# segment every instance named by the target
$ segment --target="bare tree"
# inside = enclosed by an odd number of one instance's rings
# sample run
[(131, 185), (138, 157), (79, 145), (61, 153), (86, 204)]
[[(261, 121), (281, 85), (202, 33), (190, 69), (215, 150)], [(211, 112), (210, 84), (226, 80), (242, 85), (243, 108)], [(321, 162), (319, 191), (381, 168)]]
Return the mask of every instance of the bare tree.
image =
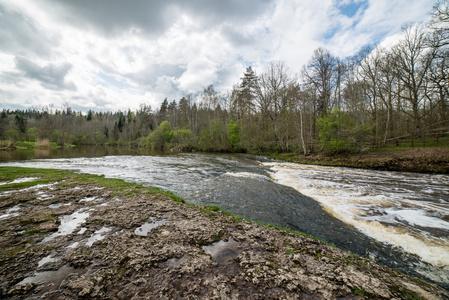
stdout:
[(331, 95), (336, 86), (336, 69), (338, 62), (336, 58), (327, 50), (322, 48), (319, 48), (315, 50), (311, 59), (302, 71), (302, 76), (305, 83), (311, 86), (316, 90), (318, 95), (317, 112), (318, 115), (324, 114), (331, 106)]
[(411, 111), (405, 109), (405, 113), (410, 115), (413, 121), (414, 132), (417, 134), (421, 128), (421, 120), (425, 114), (424, 106), (425, 104), (428, 81), (427, 80), (429, 72), (436, 54), (436, 48), (426, 48), (427, 38), (426, 33), (420, 25), (405, 28), (403, 32), (403, 38), (392, 50), (394, 57), (394, 69), (396, 75), (405, 88), (400, 97), (407, 101), (410, 106)]

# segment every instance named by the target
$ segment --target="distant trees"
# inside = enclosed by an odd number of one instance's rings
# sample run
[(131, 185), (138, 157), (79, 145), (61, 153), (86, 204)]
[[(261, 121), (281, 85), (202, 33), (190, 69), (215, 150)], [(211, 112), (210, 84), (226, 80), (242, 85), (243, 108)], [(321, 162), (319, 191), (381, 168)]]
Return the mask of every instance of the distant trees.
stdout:
[(326, 150), (331, 152), (358, 151), (371, 147), (377, 147), (405, 137), (415, 140), (419, 138), (431, 138), (435, 140), (449, 135), (449, 25), (448, 0), (440, 2), (434, 7), (431, 20), (426, 24), (416, 24), (405, 27), (398, 43), (389, 49), (379, 47), (366, 47), (352, 57), (338, 58), (324, 48), (317, 48), (296, 78), (283, 61), (271, 62), (257, 75), (252, 67), (248, 66), (232, 90), (226, 93), (218, 92), (213, 85), (208, 85), (199, 93), (186, 95), (178, 99), (164, 99), (158, 108), (152, 109), (148, 104), (141, 104), (137, 111), (99, 112), (89, 111), (84, 115), (74, 111), (66, 104), (61, 111), (50, 107), (20, 111), (3, 110), (0, 115), (0, 138), (9, 140), (47, 138), (57, 143), (100, 144), (112, 144), (138, 146), (149, 146), (159, 149), (195, 149), (213, 151), (281, 152), (286, 151), (307, 154), (314, 151)]

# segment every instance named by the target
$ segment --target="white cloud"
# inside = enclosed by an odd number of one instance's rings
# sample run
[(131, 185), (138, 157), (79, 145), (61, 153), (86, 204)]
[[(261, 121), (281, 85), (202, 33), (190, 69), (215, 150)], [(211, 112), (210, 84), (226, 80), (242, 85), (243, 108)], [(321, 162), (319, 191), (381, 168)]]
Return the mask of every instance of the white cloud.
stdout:
[(216, 71), (216, 66), (214, 62), (209, 59), (205, 57), (199, 57), (188, 62), (186, 67), (186, 71), (182, 74), (178, 81), (180, 88), (190, 93), (200, 90), (206, 87), (214, 82), (217, 76)]
[[(213, 83), (217, 90), (224, 92), (238, 82), (248, 63), (259, 73), (268, 62), (281, 59), (294, 73), (298, 73), (317, 47), (324, 47), (339, 57), (351, 56), (366, 44), (380, 41), (398, 33), (402, 24), (408, 21), (422, 21), (428, 18), (427, 12), (431, 9), (434, 0), (371, 0), (364, 6), (362, 0), (282, 1), (194, 0), (190, 1), (176, 0), (159, 1), (137, 0), (126, 2), (119, 0), (98, 1), (80, 0), (48, 1), (0, 0), (0, 108), (27, 108), (34, 105), (67, 104), (78, 109), (115, 110), (136, 109), (142, 103), (150, 104), (155, 110), (165, 97), (178, 100), (185, 94), (198, 92)], [(349, 18), (340, 11), (340, 6), (362, 3), (358, 12)]]

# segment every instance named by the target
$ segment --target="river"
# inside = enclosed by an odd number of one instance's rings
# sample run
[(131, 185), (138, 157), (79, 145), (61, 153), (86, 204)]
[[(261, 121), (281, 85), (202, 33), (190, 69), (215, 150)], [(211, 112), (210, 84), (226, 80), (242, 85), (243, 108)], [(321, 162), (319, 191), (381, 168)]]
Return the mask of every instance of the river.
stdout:
[(249, 219), (281, 226), (316, 236), (336, 245), (340, 248), (371, 259), (408, 274), (430, 280), (449, 290), (449, 176), (398, 172), (390, 172), (305, 165), (275, 161), (262, 157), (248, 155), (183, 153), (166, 155), (144, 155), (134, 152), (123, 155), (116, 153), (97, 151), (88, 151), (90, 158), (72, 151), (48, 154), (43, 158), (25, 156), (1, 158), (1, 165), (65, 169), (123, 179), (129, 181), (173, 191), (189, 202), (219, 206), (223, 209)]

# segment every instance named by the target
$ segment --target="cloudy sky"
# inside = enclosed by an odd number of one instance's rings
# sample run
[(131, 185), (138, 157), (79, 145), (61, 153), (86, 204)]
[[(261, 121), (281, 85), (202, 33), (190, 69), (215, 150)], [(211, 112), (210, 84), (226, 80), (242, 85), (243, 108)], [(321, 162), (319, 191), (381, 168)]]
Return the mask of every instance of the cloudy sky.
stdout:
[(41, 108), (51, 104), (56, 108), (68, 106), (77, 111), (109, 111), (137, 109), (141, 103), (150, 104), (153, 109), (158, 108), (165, 96), (171, 101), (189, 93), (196, 93), (213, 83), (217, 91), (226, 92), (237, 82), (249, 64), (259, 73), (270, 61), (284, 61), (293, 74), (297, 74), (317, 47), (325, 47), (333, 54), (341, 58), (355, 54), (364, 45), (378, 43), (399, 33), (406, 22), (422, 22), (428, 19), (435, 0), (179, 0), (0, 0), (0, 109), (14, 109)]

